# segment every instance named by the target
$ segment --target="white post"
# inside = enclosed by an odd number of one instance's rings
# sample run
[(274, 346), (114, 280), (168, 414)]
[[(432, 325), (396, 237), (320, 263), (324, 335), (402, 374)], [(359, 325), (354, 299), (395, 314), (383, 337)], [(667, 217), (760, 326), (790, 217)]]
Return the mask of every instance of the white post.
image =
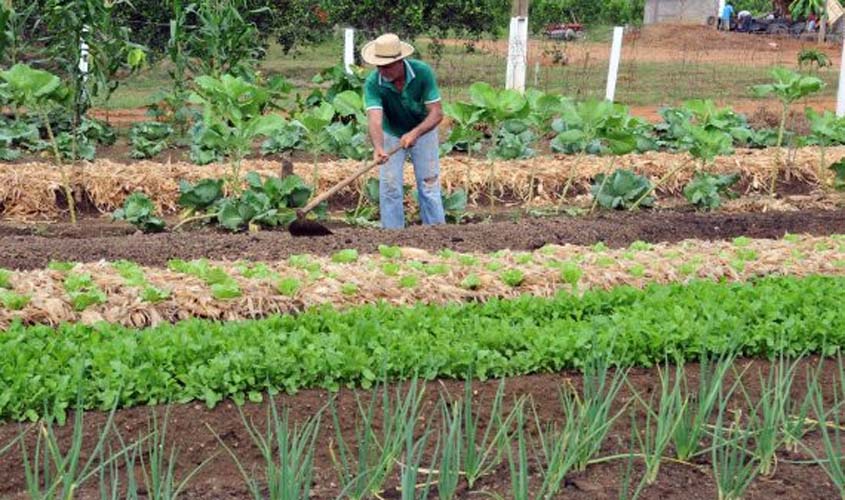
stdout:
[(614, 28), (612, 45), (611, 49), (609, 69), (608, 74), (606, 92), (606, 100), (613, 102), (615, 97), (615, 92), (618, 73), (618, 69), (621, 57), (621, 52), (623, 33), (623, 27), (618, 26)]
[(838, 90), (837, 99), (836, 116), (841, 117), (845, 116), (845, 37), (843, 37), (843, 45), (840, 63), (839, 85)]
[(527, 65), (528, 33), (528, 17), (511, 17), (506, 78), (506, 88), (524, 92), (525, 88)]
[(347, 73), (351, 75), (352, 71), (351, 66), (354, 65), (354, 29), (350, 28), (346, 28), (344, 32), (344, 66)]
[(84, 82), (87, 78), (89, 70), (89, 45), (85, 42), (85, 37), (89, 32), (88, 26), (84, 26), (82, 32), (82, 36), (80, 39), (80, 58), (78, 66)]

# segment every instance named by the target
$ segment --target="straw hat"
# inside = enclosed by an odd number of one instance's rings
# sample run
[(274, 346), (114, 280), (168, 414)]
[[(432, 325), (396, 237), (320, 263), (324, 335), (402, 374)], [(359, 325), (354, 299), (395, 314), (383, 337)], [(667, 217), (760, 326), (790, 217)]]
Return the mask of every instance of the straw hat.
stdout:
[(362, 59), (367, 63), (376, 66), (384, 66), (405, 58), (409, 56), (414, 52), (414, 48), (409, 44), (401, 41), (397, 35), (392, 33), (388, 33), (383, 35), (368, 43), (361, 50)]

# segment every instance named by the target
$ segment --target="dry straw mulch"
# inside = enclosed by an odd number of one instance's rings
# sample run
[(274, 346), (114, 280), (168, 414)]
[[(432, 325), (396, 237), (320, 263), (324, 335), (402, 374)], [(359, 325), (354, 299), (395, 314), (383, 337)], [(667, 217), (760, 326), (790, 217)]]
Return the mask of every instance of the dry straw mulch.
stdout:
[[(195, 317), (225, 320), (257, 318), (275, 313), (289, 313), (325, 303), (342, 309), (362, 304), (384, 302), (399, 306), (417, 303), (445, 303), (510, 298), (523, 294), (548, 297), (562, 290), (579, 292), (588, 289), (608, 289), (625, 284), (640, 288), (652, 283), (682, 283), (693, 279), (739, 281), (767, 275), (845, 275), (845, 237), (791, 237), (781, 241), (741, 239), (734, 242), (687, 240), (678, 244), (634, 245), (630, 248), (611, 250), (600, 247), (548, 246), (531, 253), (503, 251), (492, 254), (434, 254), (414, 248), (401, 248), (402, 257), (394, 260), (378, 255), (362, 255), (353, 263), (334, 263), (330, 257), (307, 256), (305, 265), (290, 261), (264, 263), (271, 274), (258, 277), (248, 272), (256, 263), (210, 262), (226, 271), (239, 285), (242, 296), (226, 300), (213, 298), (209, 285), (195, 277), (161, 268), (142, 268), (148, 284), (171, 293), (170, 297), (158, 304), (142, 301), (140, 286), (129, 286), (109, 262), (77, 264), (71, 273), (88, 274), (107, 297), (107, 302), (76, 312), (62, 285), (68, 274), (51, 270), (12, 272), (10, 281), (14, 293), (30, 296), (31, 300), (20, 312), (0, 308), (0, 329), (7, 328), (16, 317), (26, 323), (55, 325), (64, 322), (110, 322), (138, 328)], [(278, 283), (283, 278), (296, 278), (302, 285), (291, 297), (279, 292)], [(502, 273), (513, 268), (524, 273), (524, 281), (516, 287), (505, 283)], [(578, 269), (583, 273), (574, 290), (564, 278), (563, 268)], [(475, 274), (480, 285), (474, 290), (466, 289), (466, 278)]]
[[(491, 190), (496, 201), (532, 205), (543, 205), (575, 202), (577, 195), (587, 193), (593, 176), (620, 168), (628, 168), (656, 180), (678, 165), (686, 166), (657, 190), (659, 196), (677, 196), (695, 173), (695, 165), (687, 154), (653, 152), (619, 157), (567, 156), (549, 156), (517, 161), (491, 161), (461, 157), (446, 157), (441, 160), (442, 180), (445, 189), (466, 188), (471, 206), (489, 203)], [(149, 195), (164, 214), (178, 211), (178, 182), (183, 179), (193, 182), (205, 178), (220, 178), (229, 174), (228, 164), (201, 166), (185, 163), (162, 163), (143, 161), (124, 164), (103, 160), (67, 167), (78, 198), (86, 199), (102, 212), (110, 212), (121, 205), (131, 192), (141, 191)], [(46, 162), (0, 166), (0, 217), (13, 220), (52, 220), (60, 217), (60, 175), (57, 168)], [(766, 192), (774, 171), (776, 153), (773, 147), (765, 150), (738, 150), (735, 155), (718, 158), (707, 170), (716, 173), (740, 172), (744, 194)], [(781, 171), (781, 179), (789, 182), (818, 185), (819, 154), (816, 147), (797, 149), (789, 167)], [(319, 191), (325, 190), (342, 179), (358, 166), (357, 162), (343, 160), (319, 164)], [(280, 163), (266, 160), (246, 161), (241, 174), (254, 170), (264, 176), (280, 175)], [(313, 164), (297, 163), (294, 171), (308, 182), (312, 182)], [(364, 180), (340, 192), (340, 196), (357, 197)], [(845, 147), (828, 148), (827, 157), (832, 161), (845, 156)], [(405, 175), (406, 183), (413, 183), (413, 172), (408, 164)], [(565, 190), (567, 199), (560, 200)]]

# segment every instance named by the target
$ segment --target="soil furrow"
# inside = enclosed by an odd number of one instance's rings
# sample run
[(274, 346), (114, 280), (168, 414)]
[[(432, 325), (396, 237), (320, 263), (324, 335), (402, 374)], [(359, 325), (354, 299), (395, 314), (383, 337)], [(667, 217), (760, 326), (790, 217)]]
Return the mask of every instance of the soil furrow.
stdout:
[[(447, 248), (461, 252), (489, 252), (502, 249), (533, 250), (548, 244), (568, 244), (591, 245), (601, 241), (611, 247), (622, 247), (638, 240), (655, 243), (695, 238), (709, 240), (728, 239), (740, 236), (755, 238), (781, 238), (786, 233), (825, 235), (845, 233), (845, 210), (727, 214), (708, 214), (671, 212), (603, 213), (589, 217), (567, 218), (528, 218), (512, 221), (432, 227), (414, 226), (401, 231), (345, 228), (337, 229), (334, 235), (316, 238), (294, 238), (282, 229), (251, 234), (231, 234), (211, 229), (153, 235), (115, 235), (116, 226), (84, 221), (76, 228), (68, 228), (58, 237), (47, 237), (29, 234), (23, 235), (13, 228), (0, 226), (0, 267), (20, 270), (43, 268), (52, 260), (84, 262), (127, 259), (142, 265), (163, 266), (171, 258), (191, 259), (204, 257), (217, 260), (281, 260), (295, 254), (325, 255), (347, 248), (354, 248), (363, 253), (375, 253), (379, 244), (395, 245), (435, 251)], [(117, 231), (126, 231), (121, 224)]]

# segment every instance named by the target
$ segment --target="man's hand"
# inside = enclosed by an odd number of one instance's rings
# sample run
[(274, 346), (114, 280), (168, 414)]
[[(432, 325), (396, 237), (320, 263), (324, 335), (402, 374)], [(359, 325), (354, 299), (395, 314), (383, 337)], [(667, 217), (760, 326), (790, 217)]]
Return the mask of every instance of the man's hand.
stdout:
[(379, 164), (384, 164), (389, 158), (389, 157), (382, 148), (377, 148), (374, 149), (373, 161)]
[(413, 147), (419, 137), (419, 134), (413, 130), (403, 135), (400, 139), (400, 144), (403, 148), (407, 149)]

